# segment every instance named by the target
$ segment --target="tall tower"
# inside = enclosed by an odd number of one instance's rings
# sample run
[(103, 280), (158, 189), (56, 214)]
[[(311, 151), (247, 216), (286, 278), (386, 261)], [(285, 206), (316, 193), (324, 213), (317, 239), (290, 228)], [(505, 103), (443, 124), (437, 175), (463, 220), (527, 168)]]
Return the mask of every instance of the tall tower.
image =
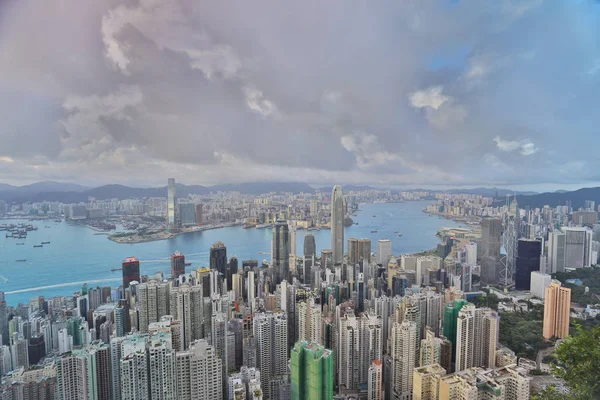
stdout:
[(383, 380), (382, 382), (383, 373), (382, 362), (378, 359), (373, 361), (368, 371), (368, 391), (367, 400), (383, 400)]
[(177, 399), (194, 399), (203, 400), (222, 399), (222, 361), (217, 355), (214, 347), (210, 345), (205, 339), (195, 341), (191, 344), (189, 350), (176, 353), (177, 389)]
[(316, 245), (315, 238), (313, 234), (309, 233), (304, 238), (304, 271), (303, 269), (304, 283), (307, 284), (311, 284), (312, 278), (312, 268), (314, 264), (314, 260), (316, 253)]
[(291, 376), (291, 400), (324, 400), (333, 398), (333, 352), (326, 349), (318, 343), (305, 341), (299, 341), (295, 345), (291, 352), (290, 358)]
[(571, 289), (562, 287), (559, 281), (553, 280), (545, 290), (543, 333), (544, 338), (549, 339), (554, 336), (561, 339), (569, 336), (569, 326), (571, 295)]
[(344, 252), (344, 198), (341, 186), (337, 185), (333, 187), (331, 201), (331, 246), (333, 258), (333, 265), (342, 264)]
[(502, 219), (502, 238), (501, 259), (500, 283), (505, 286), (509, 286), (513, 284), (514, 277), (516, 268), (515, 267), (517, 251), (517, 242), (519, 235), (519, 212), (518, 205), (516, 201), (516, 197), (509, 203), (510, 197), (507, 196), (507, 205), (508, 211), (504, 212)]
[(171, 255), (171, 278), (176, 279), (180, 276), (185, 274), (185, 256), (178, 251)]
[(170, 231), (174, 231), (178, 229), (177, 222), (177, 216), (176, 214), (177, 206), (176, 189), (175, 178), (169, 178), (168, 181), (167, 206), (167, 227)]
[(392, 332), (390, 337), (391, 345), (390, 344), (392, 363), (390, 385), (391, 395), (395, 398), (406, 399), (412, 397), (413, 377), (413, 371), (416, 365), (416, 351), (417, 327), (415, 322), (405, 321), (401, 324), (395, 322), (392, 327)]
[(176, 381), (175, 358), (175, 351), (172, 346), (171, 333), (160, 332), (153, 335), (150, 340), (149, 353), (148, 357), (149, 359), (150, 391), (151, 399), (168, 400), (176, 400)]
[(211, 246), (210, 251), (210, 269), (218, 271), (219, 275), (218, 279), (221, 280), (226, 279), (227, 275), (228, 262), (227, 261), (227, 248), (222, 242), (218, 241)]
[(140, 282), (140, 264), (138, 260), (134, 257), (127, 257), (122, 263), (122, 279), (123, 289), (127, 289), (132, 281)]
[(287, 380), (287, 362), (288, 336), (286, 315), (268, 312), (256, 314), (253, 323), (253, 328), (254, 336), (257, 341), (257, 365), (261, 375), (261, 385), (266, 397), (272, 399), (276, 398), (275, 393), (272, 393), (271, 386), (271, 381), (283, 378)]
[(274, 283), (275, 285), (279, 284), (284, 280), (288, 278), (289, 270), (289, 253), (290, 249), (289, 240), (289, 228), (286, 220), (278, 219), (273, 229), (273, 255)]

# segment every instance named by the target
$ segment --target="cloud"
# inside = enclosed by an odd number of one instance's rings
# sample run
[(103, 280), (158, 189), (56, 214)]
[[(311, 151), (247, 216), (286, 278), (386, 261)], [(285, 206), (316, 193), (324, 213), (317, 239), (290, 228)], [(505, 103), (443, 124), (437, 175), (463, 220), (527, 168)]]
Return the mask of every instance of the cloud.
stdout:
[[(167, 176), (198, 184), (302, 177), (306, 181), (403, 184), (480, 184), (540, 182), (575, 156), (587, 162), (577, 173), (582, 180), (595, 178), (596, 156), (590, 142), (600, 121), (594, 106), (600, 101), (600, 94), (581, 74), (591, 68), (589, 52), (597, 42), (589, 2), (543, 2), (539, 0), (500, 0), (491, 8), (487, 2), (464, 0), (443, 8), (434, 0), (358, 5), (341, 11), (338, 3), (313, 0), (290, 4), (269, 0), (259, 3), (214, 4), (189, 0), (105, 0), (88, 4), (72, 0), (40, 4), (34, 0), (0, 1), (0, 83), (1, 154), (15, 162), (0, 161), (0, 181), (19, 183), (44, 179), (73, 180), (84, 184), (125, 182), (140, 184), (162, 183)], [(453, 59), (450, 67), (429, 68), (431, 59)], [(495, 168), (499, 163), (521, 165), (527, 173)], [(543, 143), (547, 169), (539, 169), (538, 143)], [(554, 26), (553, 31), (539, 31), (538, 26)]]
[(0, 156), (0, 162), (10, 163), (14, 163), (14, 161), (11, 157), (7, 156)]
[(520, 141), (512, 140), (504, 140), (497, 136), (492, 140), (496, 143), (496, 147), (500, 150), (504, 152), (512, 152), (519, 149), (520, 154), (525, 156), (529, 156), (537, 153), (539, 149), (535, 145), (534, 143), (528, 140), (518, 140)]
[(434, 86), (427, 89), (419, 91), (414, 92), (409, 95), (409, 100), (411, 105), (416, 108), (423, 108), (427, 107), (432, 108), (436, 110), (451, 98), (442, 94), (443, 86)]
[(598, 60), (595, 60), (592, 66), (588, 71), (588, 74), (591, 75), (595, 75), (599, 70), (600, 72), (600, 59), (596, 59)]

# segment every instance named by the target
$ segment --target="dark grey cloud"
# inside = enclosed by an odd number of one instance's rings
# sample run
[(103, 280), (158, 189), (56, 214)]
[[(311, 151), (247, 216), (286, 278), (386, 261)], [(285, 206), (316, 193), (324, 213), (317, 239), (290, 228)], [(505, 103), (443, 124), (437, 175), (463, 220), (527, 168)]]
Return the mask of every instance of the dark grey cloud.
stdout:
[(404, 185), (440, 185), (553, 183), (596, 180), (594, 149), (600, 74), (599, 9), (591, 2), (545, 2), (541, 0), (377, 2), (362, 5), (312, 0), (291, 3), (278, 1), (222, 3), (185, 0), (101, 1), (90, 5), (70, 0), (42, 6), (31, 0), (6, 1), (0, 7), (0, 118), (7, 122), (0, 133), (0, 182), (57, 179), (98, 182), (157, 183), (172, 175), (194, 184), (271, 179), (300, 179), (312, 182), (345, 182)]

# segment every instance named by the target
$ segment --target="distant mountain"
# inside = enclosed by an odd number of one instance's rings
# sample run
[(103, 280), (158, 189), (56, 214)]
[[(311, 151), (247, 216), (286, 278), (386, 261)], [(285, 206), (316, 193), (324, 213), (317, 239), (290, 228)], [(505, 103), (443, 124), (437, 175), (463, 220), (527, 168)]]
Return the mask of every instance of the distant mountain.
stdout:
[(7, 184), (0, 183), (0, 192), (9, 191), (13, 190), (17, 187)]
[[(342, 185), (343, 192), (348, 193), (346, 192), (355, 191), (360, 191), (375, 190), (375, 188), (368, 186), (346, 185)], [(332, 192), (333, 186), (332, 184), (331, 186), (327, 186), (318, 188), (316, 190), (327, 193)]]
[[(100, 200), (115, 198), (120, 199), (156, 197), (166, 197), (168, 187), (150, 188), (134, 188), (116, 184), (106, 185), (90, 189), (85, 188), (79, 185), (67, 184), (58, 184), (54, 182), (43, 182), (23, 187), (16, 187), (8, 185), (0, 186), (0, 199), (18, 203), (47, 201), (69, 203), (86, 202), (90, 196)], [(295, 182), (277, 183), (259, 182), (257, 183), (250, 183), (219, 185), (208, 187), (197, 185), (188, 185), (177, 184), (177, 196), (182, 198), (192, 194), (208, 194), (212, 192), (227, 191), (235, 191), (247, 194), (258, 194), (274, 192), (292, 192), (297, 193), (304, 192), (311, 193), (315, 190), (306, 183)], [(56, 185), (65, 185), (63, 190), (56, 190), (61, 187)], [(47, 190), (41, 190), (35, 188), (47, 188)]]
[(513, 194), (522, 195), (532, 195), (537, 194), (537, 192), (525, 191), (515, 191), (506, 189), (492, 188), (488, 188), (478, 187), (480, 188), (464, 189), (453, 189), (444, 192), (459, 194), (468, 194), (479, 195), (487, 197), (504, 197), (507, 195), (515, 195)]
[(544, 193), (533, 195), (520, 195), (516, 197), (520, 208), (527, 206), (531, 208), (540, 208), (546, 205), (553, 207), (560, 205), (565, 205), (567, 201), (571, 201), (572, 206), (574, 209), (583, 208), (586, 200), (594, 200), (598, 206), (600, 203), (600, 187), (594, 188), (585, 188), (574, 191), (563, 191), (548, 193)]

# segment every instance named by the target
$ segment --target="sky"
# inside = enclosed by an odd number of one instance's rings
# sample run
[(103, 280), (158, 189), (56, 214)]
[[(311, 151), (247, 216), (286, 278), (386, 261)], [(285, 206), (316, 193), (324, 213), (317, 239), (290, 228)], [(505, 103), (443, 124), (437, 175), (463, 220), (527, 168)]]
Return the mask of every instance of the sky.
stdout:
[(48, 179), (90, 185), (118, 183), (140, 186), (164, 185), (168, 176), (189, 184), (214, 184), (259, 181), (301, 181), (317, 184), (365, 184), (400, 187), (448, 187), (487, 186), (546, 189), (600, 185), (600, 110), (600, 2), (589, 0), (383, 0), (374, 2), (322, 1), (107, 0), (88, 2), (77, 0), (2, 0), (0, 6), (0, 182), (19, 185)]

